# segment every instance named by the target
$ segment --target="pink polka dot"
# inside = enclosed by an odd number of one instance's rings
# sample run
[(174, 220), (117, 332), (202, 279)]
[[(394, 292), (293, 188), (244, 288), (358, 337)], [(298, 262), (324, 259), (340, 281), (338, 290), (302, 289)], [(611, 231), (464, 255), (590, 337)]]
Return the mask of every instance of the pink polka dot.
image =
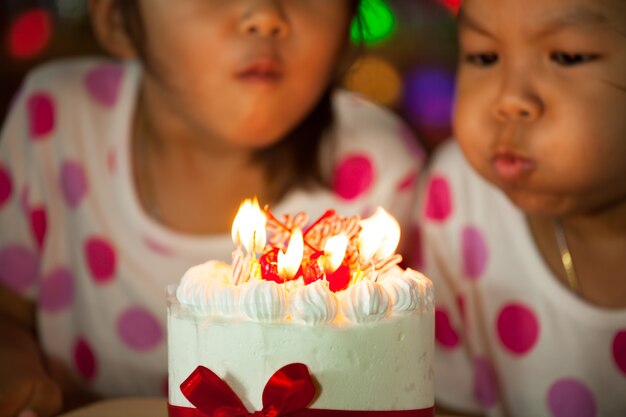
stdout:
[(509, 304), (502, 309), (497, 319), (497, 326), (498, 334), (503, 345), (514, 354), (521, 355), (528, 353), (534, 346), (538, 340), (539, 332), (539, 323), (533, 311), (529, 308), (520, 304)]
[(615, 336), (613, 340), (612, 349), (613, 353), (613, 357), (617, 366), (621, 371), (622, 373), (626, 374), (626, 329), (618, 332)]
[(587, 386), (580, 381), (572, 378), (557, 380), (550, 388), (548, 392), (547, 399), (548, 406), (553, 417), (593, 417), (597, 415), (597, 408), (595, 399), (593, 394)]
[(86, 340), (79, 338), (74, 345), (74, 353), (73, 351), (75, 366), (86, 381), (92, 381), (96, 376), (98, 367), (96, 357), (92, 348)]
[(428, 219), (441, 222), (446, 220), (452, 213), (452, 197), (450, 187), (447, 180), (441, 176), (435, 176), (430, 178), (427, 189), (427, 199), (425, 209), (425, 214)]
[(498, 401), (498, 387), (496, 374), (492, 365), (486, 358), (476, 358), (474, 361), (474, 377), (473, 381), (474, 389), (474, 395), (478, 402), (487, 408), (494, 406)]
[(460, 340), (458, 334), (453, 327), (448, 314), (446, 310), (442, 308), (437, 308), (435, 311), (435, 336), (437, 343), (444, 347), (451, 349), (459, 346)]
[(39, 269), (39, 258), (35, 252), (25, 247), (16, 245), (3, 248), (0, 252), (0, 278), (5, 285), (15, 291), (20, 292), (24, 292), (34, 285), (38, 279)]
[(144, 351), (155, 348), (163, 339), (163, 330), (158, 320), (148, 311), (140, 307), (134, 307), (128, 309), (119, 316), (117, 324), (117, 331), (122, 341), (129, 347), (135, 350)]
[(119, 94), (123, 74), (123, 70), (120, 65), (112, 64), (106, 64), (95, 68), (88, 72), (84, 80), (87, 91), (94, 100), (105, 107), (112, 107), (116, 104)]
[(336, 194), (342, 198), (348, 200), (352, 200), (358, 197), (369, 189), (374, 179), (374, 166), (370, 159), (364, 155), (352, 155), (345, 158), (335, 169), (333, 187)]
[(84, 249), (85, 249), (86, 260), (93, 278), (98, 283), (105, 283), (114, 278), (116, 271), (116, 265), (117, 261), (116, 252), (111, 244), (102, 238), (93, 237), (86, 241)]
[(64, 268), (58, 268), (53, 271), (42, 280), (40, 292), (40, 307), (48, 312), (55, 313), (65, 309), (71, 306), (74, 300), (74, 285), (75, 281), (71, 271)]
[(33, 139), (42, 139), (52, 132), (55, 126), (55, 106), (53, 98), (48, 93), (35, 93), (27, 100), (27, 106), (29, 117), (30, 129), (30, 133)]
[(415, 189), (418, 177), (419, 174), (415, 171), (412, 171), (406, 175), (399, 183), (396, 189), (400, 192), (404, 192), (411, 191)]
[(461, 238), (463, 270), (465, 277), (472, 279), (477, 279), (481, 277), (484, 272), (488, 259), (488, 248), (482, 234), (476, 227), (468, 226), (463, 229)]
[(9, 172), (4, 166), (0, 165), (0, 208), (8, 202), (11, 197), (13, 188), (12, 184), (12, 180)]
[(30, 218), (31, 230), (39, 249), (41, 250), (44, 241), (47, 228), (47, 216), (45, 208), (41, 207), (30, 209)]
[(153, 252), (160, 255), (165, 256), (171, 256), (174, 254), (174, 250), (172, 248), (160, 243), (153, 240), (151, 238), (145, 237), (144, 240), (145, 245)]
[(60, 180), (61, 186), (66, 203), (72, 208), (76, 208), (86, 195), (88, 186), (87, 183), (87, 179), (83, 167), (79, 163), (71, 161), (65, 161), (61, 169)]

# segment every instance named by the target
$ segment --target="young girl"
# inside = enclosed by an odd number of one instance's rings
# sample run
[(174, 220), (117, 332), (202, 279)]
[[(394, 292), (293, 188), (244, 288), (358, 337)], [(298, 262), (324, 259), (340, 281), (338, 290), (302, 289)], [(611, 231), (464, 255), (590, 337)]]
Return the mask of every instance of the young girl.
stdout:
[(103, 46), (124, 61), (85, 59), (48, 65), (30, 75), (3, 128), (0, 150), (0, 416), (8, 416), (29, 408), (44, 417), (57, 413), (72, 399), (71, 379), (99, 396), (163, 394), (167, 385), (164, 287), (179, 280), (186, 268), (210, 259), (231, 260), (230, 226), (242, 199), (256, 195), (277, 214), (307, 210), (313, 219), (332, 207), (345, 214), (368, 214), (378, 206), (386, 207), (404, 224), (409, 217), (420, 160), (410, 149), (402, 124), (390, 114), (350, 94), (333, 90), (349, 55), (349, 28), (360, 2), (347, 0), (185, 0), (90, 0), (95, 31)]
[(626, 2), (609, 0), (465, 0), (458, 18), (461, 56), (455, 119), (456, 142), (444, 146), (432, 161), (422, 208), (425, 270), (437, 289), (436, 332), (437, 347), (436, 362), (437, 397), (442, 405), (462, 412), (495, 416), (626, 416), (626, 192)]

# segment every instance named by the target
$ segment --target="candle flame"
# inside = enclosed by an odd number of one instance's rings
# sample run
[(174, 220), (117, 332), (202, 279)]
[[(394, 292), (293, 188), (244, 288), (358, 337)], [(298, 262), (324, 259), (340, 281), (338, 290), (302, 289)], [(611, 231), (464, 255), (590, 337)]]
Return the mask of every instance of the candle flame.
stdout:
[(345, 256), (349, 241), (345, 234), (342, 233), (328, 238), (324, 247), (324, 252), (327, 262), (327, 272), (331, 273), (336, 271), (339, 267), (343, 261)]
[(398, 222), (387, 212), (383, 209), (379, 207), (371, 217), (360, 221), (361, 230), (359, 238), (359, 248), (362, 261), (369, 262), (372, 258), (379, 259), (385, 259), (394, 254), (400, 239), (400, 227)]
[(286, 279), (290, 279), (295, 276), (301, 264), (304, 252), (304, 242), (302, 232), (299, 228), (295, 228), (291, 233), (287, 250), (284, 254), (282, 250), (278, 252), (277, 260), (278, 272), (280, 276)]
[(266, 243), (266, 217), (259, 205), (258, 201), (255, 197), (253, 200), (247, 199), (242, 203), (234, 220), (232, 227), (232, 236), (233, 242), (239, 246), (243, 245), (249, 253), (263, 252), (262, 251)]

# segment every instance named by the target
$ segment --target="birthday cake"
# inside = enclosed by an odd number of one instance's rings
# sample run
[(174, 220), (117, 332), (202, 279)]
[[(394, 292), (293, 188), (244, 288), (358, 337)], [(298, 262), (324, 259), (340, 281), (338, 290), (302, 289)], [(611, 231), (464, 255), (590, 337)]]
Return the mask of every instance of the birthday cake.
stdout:
[(431, 282), (417, 271), (399, 268), (401, 257), (394, 253), (400, 237), (399, 225), (381, 208), (371, 218), (341, 217), (331, 210), (310, 224), (305, 213), (277, 218), (267, 208), (261, 209), (256, 201), (246, 200), (233, 223), (233, 239), (237, 246), (231, 264), (214, 260), (188, 269), (178, 286), (168, 287), (169, 416), (243, 416), (248, 415), (283, 416), (334, 416), (373, 415), (400, 417), (434, 416), (434, 386), (432, 365), (434, 352), (434, 302)]

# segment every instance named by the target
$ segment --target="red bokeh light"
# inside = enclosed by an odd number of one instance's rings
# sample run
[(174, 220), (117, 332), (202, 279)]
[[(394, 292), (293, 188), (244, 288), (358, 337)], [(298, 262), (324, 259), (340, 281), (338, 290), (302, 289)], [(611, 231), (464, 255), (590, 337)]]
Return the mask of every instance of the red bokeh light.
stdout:
[(463, 0), (440, 0), (441, 4), (442, 3), (455, 14), (457, 14)]
[(10, 27), (8, 34), (8, 46), (10, 55), (17, 59), (27, 59), (35, 56), (42, 52), (50, 40), (52, 33), (52, 20), (50, 15), (45, 9), (39, 8), (35, 8), (25, 12), (15, 18)]

